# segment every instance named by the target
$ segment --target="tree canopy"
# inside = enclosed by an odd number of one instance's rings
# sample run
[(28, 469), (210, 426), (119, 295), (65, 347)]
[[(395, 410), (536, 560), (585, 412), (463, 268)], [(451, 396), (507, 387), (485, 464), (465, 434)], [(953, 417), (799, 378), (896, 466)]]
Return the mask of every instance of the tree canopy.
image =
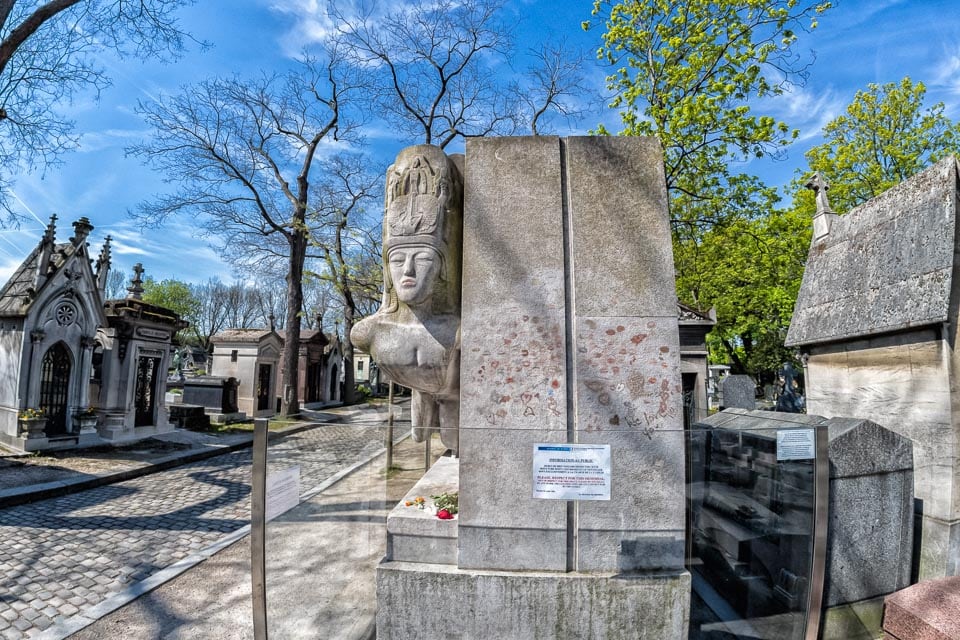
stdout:
[(595, 0), (592, 14), (606, 24), (600, 55), (616, 68), (607, 79), (608, 88), (616, 92), (611, 107), (619, 108), (624, 127), (620, 134), (657, 136), (664, 149), (667, 181), (674, 224), (704, 228), (727, 217), (750, 214), (757, 182), (746, 176), (730, 174), (730, 163), (779, 152), (798, 135), (786, 123), (753, 110), (763, 99), (782, 93), (786, 86), (805, 77), (807, 63), (796, 53), (797, 31), (816, 27), (819, 16), (831, 6), (829, 2), (802, 2), (795, 0), (668, 0), (623, 1)]
[(189, 36), (178, 26), (176, 11), (194, 0), (143, 0), (137, 3), (115, 0), (0, 0), (0, 168), (0, 208), (5, 211), (10, 222), (17, 220), (10, 203), (8, 191), (13, 177), (22, 171), (54, 165), (62, 153), (78, 146), (73, 123), (60, 109), (79, 91), (88, 89), (98, 92), (109, 84), (109, 78), (96, 60), (96, 55), (105, 50), (146, 59), (168, 60), (179, 56)]
[(913, 82), (908, 76), (896, 83), (870, 84), (866, 90), (858, 91), (843, 113), (832, 120), (823, 129), (824, 142), (805, 153), (810, 170), (820, 172), (831, 184), (829, 195), (832, 209), (842, 213), (878, 195), (946, 156), (960, 152), (960, 124), (952, 122), (945, 114), (945, 107), (942, 101), (925, 108), (926, 86), (921, 82)]

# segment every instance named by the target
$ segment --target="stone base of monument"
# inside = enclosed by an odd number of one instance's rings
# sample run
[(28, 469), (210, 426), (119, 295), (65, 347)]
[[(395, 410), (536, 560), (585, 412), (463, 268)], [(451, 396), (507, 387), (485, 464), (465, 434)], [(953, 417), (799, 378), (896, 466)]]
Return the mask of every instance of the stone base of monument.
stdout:
[[(377, 638), (488, 638), (507, 639), (599, 637), (662, 640), (686, 638), (691, 576), (685, 571), (628, 574), (466, 570), (457, 568), (458, 520), (438, 520), (429, 497), (458, 490), (459, 459), (445, 457), (438, 460), (387, 517), (387, 553), (377, 572), (378, 611), (377, 618)], [(419, 497), (426, 498), (425, 509), (405, 505)]]
[(444, 639), (455, 637), (507, 640), (590, 638), (645, 640), (681, 640), (687, 638), (690, 585), (690, 575), (687, 571), (655, 574), (632, 575), (460, 570), (454, 566), (399, 562), (384, 562), (377, 570), (377, 639), (384, 640), (399, 638)]

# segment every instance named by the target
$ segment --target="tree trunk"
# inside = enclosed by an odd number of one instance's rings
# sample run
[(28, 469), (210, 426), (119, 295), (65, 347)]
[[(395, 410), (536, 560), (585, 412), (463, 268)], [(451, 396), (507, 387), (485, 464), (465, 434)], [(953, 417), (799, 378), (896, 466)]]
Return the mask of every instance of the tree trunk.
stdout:
[(343, 393), (343, 400), (344, 404), (353, 404), (356, 400), (355, 385), (355, 375), (353, 359), (353, 347), (350, 336), (351, 331), (354, 324), (354, 311), (351, 304), (344, 304), (344, 330), (343, 351), (344, 388)]
[(285, 338), (282, 359), (282, 379), (283, 383), (281, 409), (281, 415), (286, 418), (300, 413), (298, 390), (299, 382), (299, 361), (301, 314), (303, 299), (302, 281), (307, 242), (306, 236), (301, 225), (295, 225), (289, 236), (290, 254), (287, 281), (287, 312), (285, 326)]

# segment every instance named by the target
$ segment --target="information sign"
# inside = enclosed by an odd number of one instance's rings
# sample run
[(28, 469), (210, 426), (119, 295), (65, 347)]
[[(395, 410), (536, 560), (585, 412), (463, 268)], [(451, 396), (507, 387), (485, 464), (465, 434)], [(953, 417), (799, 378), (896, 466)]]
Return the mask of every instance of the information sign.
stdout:
[(611, 474), (611, 445), (557, 444), (539, 443), (534, 445), (533, 462), (533, 497), (543, 499), (584, 500), (610, 500)]
[(814, 459), (816, 455), (815, 429), (786, 429), (777, 431), (777, 461)]
[(281, 470), (269, 472), (266, 477), (265, 508), (265, 520), (269, 521), (299, 504), (300, 490), (300, 468), (298, 464)]

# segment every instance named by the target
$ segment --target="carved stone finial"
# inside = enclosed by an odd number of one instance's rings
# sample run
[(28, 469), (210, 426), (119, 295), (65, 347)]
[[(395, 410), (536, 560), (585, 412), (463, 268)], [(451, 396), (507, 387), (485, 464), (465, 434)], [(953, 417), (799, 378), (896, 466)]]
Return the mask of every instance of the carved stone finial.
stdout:
[(107, 235), (96, 262), (95, 272), (97, 284), (97, 288), (100, 290), (101, 296), (105, 295), (107, 281), (111, 263), (111, 255), (110, 244), (112, 239), (111, 235)]
[(813, 237), (813, 241), (817, 242), (829, 235), (833, 222), (838, 216), (830, 207), (827, 195), (830, 185), (820, 172), (815, 172), (811, 177), (803, 186), (815, 192), (817, 209), (813, 221), (814, 230)]
[(271, 332), (275, 331), (275, 315), (271, 312), (268, 317), (269, 327), (269, 329)]
[(56, 214), (52, 214), (49, 222), (46, 228), (42, 241), (51, 243), (51, 244), (55, 243), (56, 229), (56, 222), (58, 218)]
[(70, 240), (73, 245), (78, 246), (85, 242), (89, 234), (94, 228), (94, 227), (86, 217), (82, 217), (73, 223), (74, 231), (74, 235)]
[(127, 289), (129, 293), (128, 297), (137, 300), (142, 299), (142, 294), (144, 290), (142, 286), (143, 281), (142, 276), (144, 270), (141, 263), (136, 263), (133, 269), (135, 275)]

